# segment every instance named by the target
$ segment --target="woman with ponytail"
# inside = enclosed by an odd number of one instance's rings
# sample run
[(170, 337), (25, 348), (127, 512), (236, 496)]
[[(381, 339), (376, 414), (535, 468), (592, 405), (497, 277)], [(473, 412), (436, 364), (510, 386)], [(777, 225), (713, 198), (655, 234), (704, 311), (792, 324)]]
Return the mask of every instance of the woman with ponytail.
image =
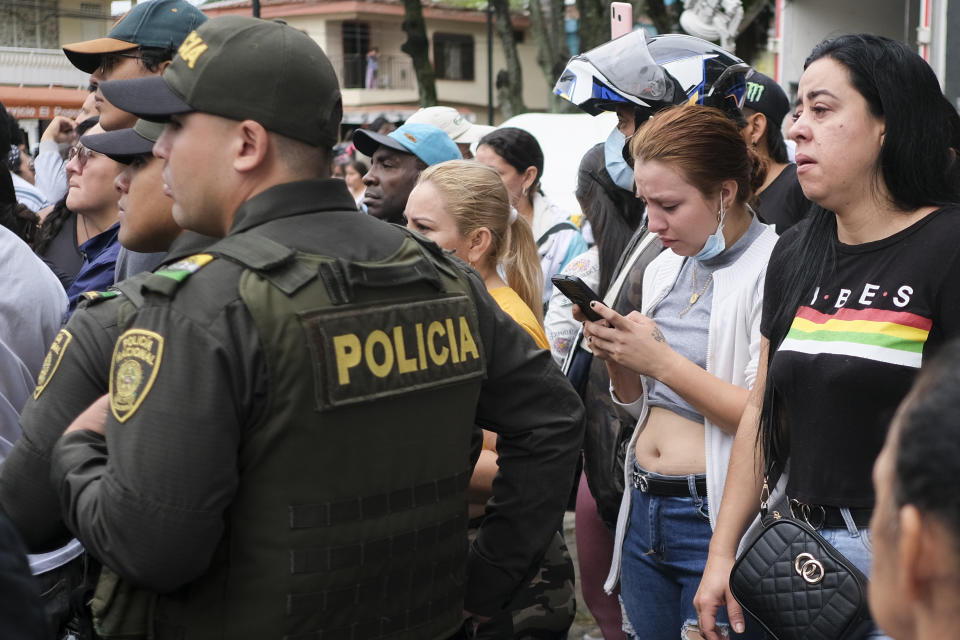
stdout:
[[(715, 640), (714, 613), (725, 604), (735, 626), (743, 617), (728, 588), (729, 577), (741, 536), (758, 512), (762, 482), (779, 477), (796, 515), (806, 518), (831, 545), (869, 576), (872, 551), (868, 526), (875, 502), (870, 470), (881, 449), (891, 417), (919, 371), (945, 341), (960, 334), (960, 188), (956, 151), (960, 146), (960, 118), (943, 95), (936, 76), (923, 59), (901, 43), (873, 35), (846, 35), (819, 43), (805, 63), (790, 137), (797, 143), (797, 175), (806, 197), (817, 204), (808, 217), (783, 234), (773, 253), (765, 285), (760, 363), (756, 383), (737, 431), (723, 503), (696, 603), (706, 638)], [(869, 637), (885, 637), (875, 628)]]
[[(540, 348), (549, 349), (542, 325), (542, 292), (540, 263), (529, 224), (510, 206), (506, 188), (495, 171), (474, 161), (454, 160), (431, 166), (421, 173), (417, 185), (409, 196), (405, 212), (409, 228), (424, 234), (475, 268), (484, 280), (488, 291), (504, 311), (525, 328)], [(501, 277), (501, 269), (506, 278)]]
[[(529, 224), (511, 207), (507, 190), (496, 171), (475, 161), (453, 160), (434, 165), (423, 171), (407, 202), (405, 213), (409, 228), (422, 233), (472, 266), (484, 280), (489, 293), (504, 311), (526, 330), (540, 349), (550, 349), (542, 326), (540, 261)], [(558, 531), (548, 545), (536, 577), (517, 593), (504, 612), (479, 625), (474, 638), (493, 640), (508, 638), (563, 638), (575, 615), (574, 568), (562, 536)], [(471, 526), (478, 526), (484, 515), (486, 504), (492, 495), (493, 481), (498, 469), (495, 433), (483, 430), (483, 447), (471, 478), (469, 490)]]
[(528, 223), (531, 228), (539, 258), (542, 274), (542, 309), (546, 309), (553, 290), (551, 278), (558, 273), (573, 259), (587, 250), (588, 246), (577, 225), (571, 220), (570, 213), (563, 210), (544, 195), (540, 187), (544, 169), (544, 154), (535, 137), (525, 130), (514, 127), (501, 127), (487, 134), (479, 141), (475, 157), (478, 162), (495, 169), (507, 188), (511, 204)]
[(696, 105), (672, 107), (655, 115), (636, 131), (630, 144), (638, 196), (646, 202), (649, 232), (656, 233), (666, 250), (650, 263), (644, 274), (641, 312), (623, 316), (595, 301), (591, 306), (603, 320), (585, 323), (584, 334), (594, 355), (607, 363), (613, 399), (638, 421), (626, 451), (624, 492), (616, 528), (613, 563), (605, 587), (610, 594), (619, 580), (626, 627), (637, 639), (660, 640), (694, 637), (698, 625), (693, 600), (705, 563), (726, 474), (730, 449), (757, 367), (761, 337), (759, 324), (764, 274), (777, 235), (760, 221), (747, 203), (763, 178), (762, 161), (748, 148), (735, 123), (718, 109)]

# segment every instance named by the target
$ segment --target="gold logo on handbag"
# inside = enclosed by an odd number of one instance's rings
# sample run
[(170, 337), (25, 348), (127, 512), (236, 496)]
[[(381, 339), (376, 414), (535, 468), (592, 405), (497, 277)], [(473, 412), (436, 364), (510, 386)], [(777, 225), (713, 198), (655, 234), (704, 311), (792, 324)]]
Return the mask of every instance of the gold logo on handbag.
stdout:
[(794, 565), (795, 571), (799, 575), (809, 584), (816, 584), (822, 581), (825, 573), (822, 564), (809, 553), (801, 553), (796, 557)]

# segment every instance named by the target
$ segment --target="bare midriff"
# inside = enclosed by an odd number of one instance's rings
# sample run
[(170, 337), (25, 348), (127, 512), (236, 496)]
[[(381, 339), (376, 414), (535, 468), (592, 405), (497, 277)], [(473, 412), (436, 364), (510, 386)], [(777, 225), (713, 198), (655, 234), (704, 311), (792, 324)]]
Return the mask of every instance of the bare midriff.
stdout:
[(661, 407), (651, 407), (635, 444), (635, 453), (637, 464), (645, 470), (665, 475), (677, 475), (700, 474), (705, 473), (705, 439), (703, 423), (690, 420)]

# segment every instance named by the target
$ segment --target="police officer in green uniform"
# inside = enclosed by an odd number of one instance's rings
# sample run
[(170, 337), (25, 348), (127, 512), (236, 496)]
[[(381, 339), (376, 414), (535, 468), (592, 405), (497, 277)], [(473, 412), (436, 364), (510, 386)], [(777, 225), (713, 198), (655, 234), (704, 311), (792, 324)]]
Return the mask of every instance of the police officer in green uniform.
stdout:
[[(58, 496), (49, 481), (51, 452), (56, 442), (73, 420), (94, 401), (108, 391), (108, 380), (113, 348), (125, 320), (140, 303), (139, 282), (148, 274), (142, 274), (110, 291), (87, 293), (78, 310), (55, 338), (43, 363), (37, 385), (20, 416), (21, 436), (0, 468), (0, 506), (15, 526), (32, 552), (43, 553), (62, 548), (73, 536), (62, 521)], [(191, 232), (177, 231), (172, 222), (169, 206), (156, 205), (147, 213), (129, 211), (121, 221), (121, 241), (130, 248), (169, 249), (161, 265), (168, 270), (178, 271), (172, 265), (211, 244), (214, 239)], [(54, 628), (79, 638), (88, 637), (89, 610), (81, 609), (89, 598), (72, 598), (70, 592), (71, 585), (78, 585), (84, 590), (96, 582), (99, 570), (95, 558), (78, 557), (49, 579), (46, 574), (39, 576)], [(137, 207), (147, 196), (142, 190), (154, 185), (140, 173), (152, 162), (151, 149), (163, 127), (139, 120), (135, 128), (84, 136), (84, 145), (127, 165), (124, 178), (141, 193), (138, 200), (128, 204)], [(157, 228), (173, 227), (172, 235), (157, 234)], [(157, 184), (155, 197), (164, 199)]]
[[(166, 160), (164, 176), (179, 225), (222, 238), (174, 278), (158, 273), (141, 283), (142, 303), (113, 347), (109, 399), (93, 403), (54, 447), (51, 474), (68, 525), (89, 550), (123, 578), (159, 594), (152, 608), (151, 630), (155, 638), (446, 638), (460, 627), (464, 611), (486, 618), (504, 607), (559, 526), (582, 436), (582, 409), (578, 397), (544, 351), (489, 298), (478, 275), (428, 241), (356, 211), (343, 181), (325, 179), (342, 112), (337, 78), (321, 49), (305, 34), (284, 24), (231, 16), (212, 19), (187, 38), (162, 78), (109, 82), (102, 88), (111, 102), (144, 118), (170, 119), (153, 152)], [(483, 526), (468, 551), (466, 537), (466, 488), (471, 469), (470, 442), (475, 422), (499, 432), (500, 469)]]

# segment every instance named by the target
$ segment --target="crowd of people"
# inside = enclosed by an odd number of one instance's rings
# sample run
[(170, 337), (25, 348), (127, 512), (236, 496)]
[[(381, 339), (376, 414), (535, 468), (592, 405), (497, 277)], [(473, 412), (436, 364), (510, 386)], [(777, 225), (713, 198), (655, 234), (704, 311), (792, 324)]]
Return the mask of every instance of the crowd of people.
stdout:
[[(325, 54), (309, 36), (283, 23), (231, 16), (209, 20), (186, 0), (153, 0), (135, 5), (104, 39), (65, 45), (67, 59), (90, 75), (91, 97), (76, 120), (58, 116), (48, 125), (32, 165), (17, 123), (0, 109), (0, 148), (12, 150), (0, 180), (0, 271), (9, 291), (0, 304), (0, 564), (2, 636), (22, 638), (566, 638), (576, 611), (575, 582), (605, 639), (775, 638), (780, 630), (746, 612), (731, 593), (730, 580), (743, 541), (760, 525), (761, 503), (778, 501), (867, 577), (872, 618), (859, 637), (919, 640), (947, 635), (960, 599), (960, 508), (952, 483), (960, 455), (956, 385), (960, 370), (960, 225), (960, 119), (925, 62), (901, 43), (872, 35), (845, 35), (822, 41), (806, 61), (793, 107), (779, 84), (708, 42), (690, 36), (629, 34), (570, 59), (554, 91), (587, 113), (616, 112), (615, 130), (583, 156), (573, 190), (581, 210), (565, 211), (541, 191), (545, 155), (536, 137), (521, 128), (476, 126), (450, 106), (423, 108), (402, 124), (353, 131), (349, 156), (337, 155), (342, 112), (338, 78)], [(561, 522), (574, 510), (579, 571), (575, 571)], [(590, 296), (572, 300), (552, 284), (555, 278), (578, 279)]]

